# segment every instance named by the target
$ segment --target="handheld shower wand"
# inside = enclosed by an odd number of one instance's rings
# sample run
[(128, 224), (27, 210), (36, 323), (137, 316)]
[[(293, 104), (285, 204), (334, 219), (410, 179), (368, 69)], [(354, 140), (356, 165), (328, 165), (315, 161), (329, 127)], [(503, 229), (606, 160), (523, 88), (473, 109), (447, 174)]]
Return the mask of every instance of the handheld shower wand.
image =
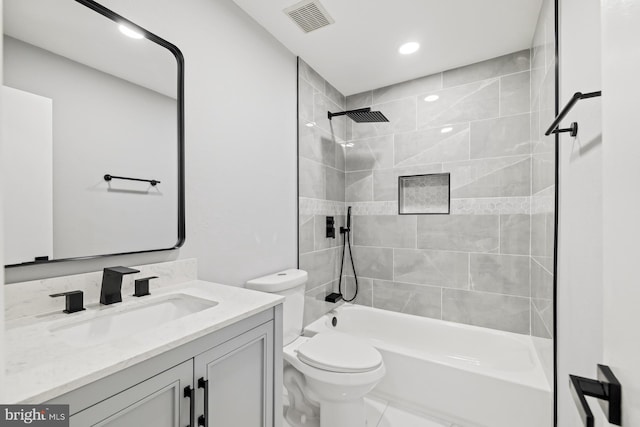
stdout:
[[(349, 206), (347, 210), (346, 223), (346, 227), (340, 227), (340, 232), (343, 236), (343, 247), (339, 280), (338, 291), (330, 294), (325, 297), (325, 301), (334, 303), (342, 299), (347, 302), (355, 301), (358, 293), (358, 281), (356, 272), (350, 243), (351, 215), (351, 206)], [(342, 292), (342, 276), (344, 264), (345, 250), (348, 245), (349, 252), (355, 283), (355, 291), (354, 295), (351, 299), (347, 299)]]

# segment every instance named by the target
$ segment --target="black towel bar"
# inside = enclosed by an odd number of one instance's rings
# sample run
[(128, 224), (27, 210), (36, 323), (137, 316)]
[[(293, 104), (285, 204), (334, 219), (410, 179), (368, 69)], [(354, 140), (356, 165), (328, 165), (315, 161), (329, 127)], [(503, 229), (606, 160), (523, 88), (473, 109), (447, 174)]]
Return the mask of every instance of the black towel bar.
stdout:
[(106, 181), (110, 181), (113, 179), (127, 180), (134, 181), (147, 182), (151, 184), (152, 186), (156, 186), (157, 184), (161, 183), (161, 181), (136, 178), (127, 177), (115, 176), (109, 174), (105, 174), (104, 176), (104, 180)]
[(601, 96), (602, 92), (600, 91), (586, 93), (576, 92), (567, 104), (562, 110), (545, 133), (546, 137), (553, 133), (555, 134), (559, 133), (570, 132), (570, 135), (573, 137), (577, 136), (578, 128), (577, 122), (573, 122), (569, 128), (561, 129), (557, 129), (560, 123), (578, 101), (582, 99), (586, 99)]
[(598, 379), (596, 380), (570, 375), (570, 391), (577, 406), (580, 417), (585, 427), (594, 427), (594, 416), (584, 396), (588, 396), (597, 398), (610, 424), (621, 425), (622, 419), (621, 408), (622, 396), (622, 389), (621, 385), (609, 367), (605, 365), (598, 364), (597, 375)]

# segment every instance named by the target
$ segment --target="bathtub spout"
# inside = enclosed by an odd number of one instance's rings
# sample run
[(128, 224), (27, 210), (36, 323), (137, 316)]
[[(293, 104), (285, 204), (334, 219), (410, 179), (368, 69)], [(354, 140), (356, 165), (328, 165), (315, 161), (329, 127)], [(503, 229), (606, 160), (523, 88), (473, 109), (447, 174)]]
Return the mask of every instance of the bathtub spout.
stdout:
[(289, 402), (289, 406), (286, 410), (285, 417), (290, 424), (294, 427), (320, 427), (320, 410), (319, 406), (314, 404), (305, 397), (303, 393), (303, 389), (305, 382), (304, 376), (292, 366), (285, 366), (283, 376), (283, 381), (288, 393)]

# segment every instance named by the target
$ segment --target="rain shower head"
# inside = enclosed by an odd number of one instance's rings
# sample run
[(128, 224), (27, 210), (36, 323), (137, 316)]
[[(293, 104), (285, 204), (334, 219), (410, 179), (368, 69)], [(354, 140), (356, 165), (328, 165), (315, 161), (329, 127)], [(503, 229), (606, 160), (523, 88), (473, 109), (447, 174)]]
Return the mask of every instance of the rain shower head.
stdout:
[(332, 117), (346, 115), (354, 121), (358, 123), (367, 123), (386, 122), (390, 121), (379, 111), (371, 111), (371, 108), (361, 108), (363, 109), (350, 110), (342, 112), (334, 113), (328, 112), (328, 118), (330, 121)]

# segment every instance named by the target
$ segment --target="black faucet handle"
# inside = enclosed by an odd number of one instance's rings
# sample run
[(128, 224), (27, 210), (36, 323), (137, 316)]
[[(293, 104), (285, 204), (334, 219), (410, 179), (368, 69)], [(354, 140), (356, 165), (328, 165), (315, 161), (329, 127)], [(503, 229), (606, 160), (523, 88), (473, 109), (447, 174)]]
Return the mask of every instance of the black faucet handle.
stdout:
[(159, 277), (157, 276), (149, 276), (151, 277), (140, 278), (135, 280), (134, 283), (135, 291), (133, 296), (140, 297), (150, 295), (149, 288), (149, 280), (154, 279)]
[(79, 290), (72, 291), (64, 292), (61, 293), (51, 294), (50, 297), (58, 297), (65, 296), (65, 310), (62, 311), (69, 314), (76, 312), (85, 310), (83, 303), (83, 292)]
[(114, 273), (120, 275), (125, 275), (137, 273), (141, 272), (139, 270), (127, 267), (119, 266), (115, 266), (117, 267), (112, 267), (104, 268), (104, 272)]

